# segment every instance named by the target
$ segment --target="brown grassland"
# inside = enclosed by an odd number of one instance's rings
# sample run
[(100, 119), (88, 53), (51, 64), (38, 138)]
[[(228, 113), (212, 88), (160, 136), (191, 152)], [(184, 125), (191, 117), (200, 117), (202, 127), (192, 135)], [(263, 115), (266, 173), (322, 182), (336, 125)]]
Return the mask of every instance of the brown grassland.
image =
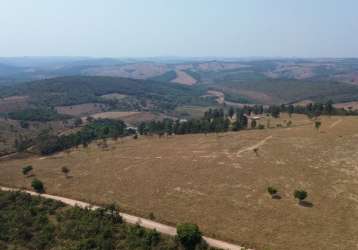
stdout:
[(106, 109), (106, 105), (97, 103), (84, 103), (86, 104), (82, 104), (67, 106), (57, 106), (56, 109), (58, 113), (70, 115), (75, 116), (84, 116), (96, 113), (102, 112)]
[[(34, 168), (34, 175), (45, 183), (46, 192), (100, 204), (104, 203), (117, 202), (123, 210), (139, 215), (146, 216), (153, 212), (157, 220), (171, 224), (187, 221), (197, 223), (207, 235), (253, 247), (259, 250), (266, 249), (291, 250), (306, 249), (318, 250), (338, 249), (358, 249), (358, 117), (323, 117), (320, 132), (315, 129), (312, 121), (301, 115), (292, 115), (292, 127), (242, 131), (237, 133), (185, 135), (165, 138), (151, 137), (140, 137), (137, 141), (131, 138), (107, 142), (107, 147), (98, 146), (101, 142), (93, 143), (87, 148), (79, 148), (47, 157), (33, 156), (27, 158), (0, 161), (0, 185), (30, 188), (31, 178), (23, 177), (21, 170), (24, 165), (31, 164)], [(300, 205), (293, 197), (294, 189), (305, 189), (309, 195), (305, 206)], [(271, 199), (266, 190), (269, 185), (277, 188), (281, 199)], [(66, 166), (71, 170), (69, 179), (65, 177), (61, 171), (62, 166)], [(288, 116), (270, 122), (275, 124), (288, 120)]]
[[(124, 121), (128, 124), (130, 125), (134, 125), (139, 123), (142, 121), (162, 120), (163, 119), (167, 117), (168, 116), (162, 115), (164, 114), (150, 112), (124, 111), (107, 111), (109, 112), (105, 112), (97, 113), (90, 116), (96, 119), (102, 118), (100, 119), (119, 119)], [(82, 118), (85, 119), (85, 117)]]

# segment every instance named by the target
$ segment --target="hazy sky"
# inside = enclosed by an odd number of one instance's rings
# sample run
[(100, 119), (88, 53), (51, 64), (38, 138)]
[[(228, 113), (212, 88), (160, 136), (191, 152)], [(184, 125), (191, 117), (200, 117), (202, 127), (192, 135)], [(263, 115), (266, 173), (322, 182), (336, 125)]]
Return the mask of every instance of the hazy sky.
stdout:
[(266, 56), (333, 57), (358, 57), (358, 0), (0, 0), (0, 57), (7, 56), (76, 56), (119, 57), (178, 56), (218, 56), (233, 57)]

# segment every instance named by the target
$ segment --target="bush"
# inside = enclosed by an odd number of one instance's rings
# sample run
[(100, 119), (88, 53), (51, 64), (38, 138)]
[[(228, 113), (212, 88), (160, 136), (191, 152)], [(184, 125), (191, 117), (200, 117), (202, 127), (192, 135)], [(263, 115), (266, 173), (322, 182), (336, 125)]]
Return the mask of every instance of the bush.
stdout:
[(277, 194), (277, 189), (271, 186), (270, 185), (267, 189), (268, 193), (272, 196), (275, 196), (273, 195)]
[(68, 174), (70, 171), (68, 168), (64, 166), (64, 167), (61, 168), (61, 171), (66, 175), (64, 176), (68, 177)]
[(266, 127), (262, 124), (259, 124), (258, 127), (258, 129), (264, 129)]
[(320, 128), (322, 123), (320, 122), (322, 121), (315, 121), (315, 127), (318, 131), (319, 129)]
[(44, 187), (43, 183), (39, 180), (38, 179), (34, 179), (32, 182), (31, 186), (32, 186), (35, 191), (39, 193), (43, 193), (44, 191)]
[(302, 190), (295, 190), (294, 193), (294, 197), (300, 201), (300, 202), (307, 198), (308, 195), (306, 191)]
[(26, 175), (33, 170), (33, 167), (30, 165), (23, 167), (22, 170), (23, 175)]
[(185, 223), (177, 226), (177, 237), (180, 242), (185, 248), (186, 249), (190, 250), (195, 249), (196, 245), (200, 243), (202, 239), (202, 234), (199, 230), (198, 226), (194, 224)]

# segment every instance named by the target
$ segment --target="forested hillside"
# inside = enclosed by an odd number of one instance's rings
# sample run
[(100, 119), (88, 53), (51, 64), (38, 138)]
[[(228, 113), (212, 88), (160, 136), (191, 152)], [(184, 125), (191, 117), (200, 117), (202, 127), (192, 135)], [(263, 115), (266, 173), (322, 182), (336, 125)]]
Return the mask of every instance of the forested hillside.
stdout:
[(152, 110), (164, 111), (173, 109), (179, 105), (208, 105), (214, 101), (209, 98), (201, 98), (205, 93), (204, 89), (185, 86), (173, 83), (168, 83), (146, 80), (138, 80), (121, 78), (103, 77), (63, 77), (19, 84), (9, 87), (4, 87), (0, 89), (0, 97), (17, 96), (29, 96), (29, 104), (39, 107), (58, 106), (63, 106), (94, 102), (107, 104), (116, 107), (116, 101), (103, 98), (100, 97), (107, 94), (116, 93), (136, 98), (131, 100), (137, 103), (138, 109), (145, 108)]

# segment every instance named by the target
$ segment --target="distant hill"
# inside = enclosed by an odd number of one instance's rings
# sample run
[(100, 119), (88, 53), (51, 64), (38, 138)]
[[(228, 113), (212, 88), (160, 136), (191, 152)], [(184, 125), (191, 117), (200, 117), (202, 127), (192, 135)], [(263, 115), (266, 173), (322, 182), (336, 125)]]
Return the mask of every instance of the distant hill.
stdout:
[[(0, 88), (0, 97), (23, 96), (28, 96), (28, 103), (35, 106), (53, 107), (79, 104), (95, 102), (111, 105), (115, 108), (119, 106), (124, 102), (131, 102), (136, 106), (138, 110), (146, 109), (155, 111), (164, 111), (173, 109), (179, 105), (208, 105), (212, 99), (200, 97), (205, 94), (205, 90), (173, 83), (168, 83), (149, 80), (139, 80), (123, 78), (84, 76), (78, 76), (74, 77), (64, 77), (35, 81), (27, 83), (17, 84), (13, 86)], [(127, 98), (116, 100), (103, 98), (100, 96), (115, 93), (127, 96)]]

